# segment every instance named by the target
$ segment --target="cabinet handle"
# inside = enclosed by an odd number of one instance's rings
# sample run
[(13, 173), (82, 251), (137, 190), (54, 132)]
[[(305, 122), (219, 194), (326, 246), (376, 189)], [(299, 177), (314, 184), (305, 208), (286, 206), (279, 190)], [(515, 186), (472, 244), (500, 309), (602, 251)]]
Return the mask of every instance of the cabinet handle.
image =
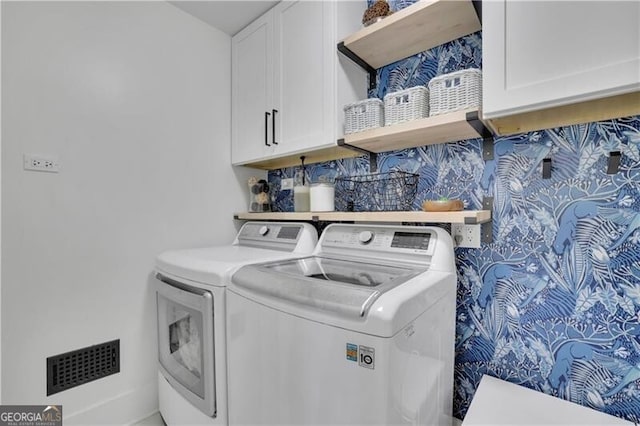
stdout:
[(268, 126), (269, 116), (272, 114), (268, 112), (265, 112), (265, 144), (266, 146), (270, 146), (272, 145), (268, 143)]
[(272, 143), (277, 146), (278, 142), (276, 142), (275, 117), (278, 112), (278, 110), (274, 109), (272, 109)]

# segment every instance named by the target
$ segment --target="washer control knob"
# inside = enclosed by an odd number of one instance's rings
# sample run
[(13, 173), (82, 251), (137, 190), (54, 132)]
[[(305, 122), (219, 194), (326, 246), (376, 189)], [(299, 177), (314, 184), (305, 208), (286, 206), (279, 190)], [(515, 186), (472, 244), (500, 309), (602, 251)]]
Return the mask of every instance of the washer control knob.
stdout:
[(363, 231), (359, 233), (358, 239), (361, 244), (368, 244), (373, 240), (374, 234), (370, 231)]
[(266, 226), (261, 226), (258, 231), (261, 236), (266, 236), (268, 234), (269, 230), (270, 229)]

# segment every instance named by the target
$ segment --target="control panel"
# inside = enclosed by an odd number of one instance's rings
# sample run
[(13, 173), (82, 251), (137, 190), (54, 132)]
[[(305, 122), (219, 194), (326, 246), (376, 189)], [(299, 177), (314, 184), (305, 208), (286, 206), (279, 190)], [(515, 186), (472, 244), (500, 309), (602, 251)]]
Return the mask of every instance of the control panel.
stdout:
[(259, 222), (246, 222), (240, 230), (233, 244), (243, 246), (298, 253), (311, 253), (317, 245), (318, 237), (316, 229), (308, 223), (298, 222)]
[(422, 250), (428, 250), (431, 237), (432, 233), (404, 232), (395, 232), (391, 244), (391, 248), (402, 248)]
[(302, 229), (302, 225), (294, 224), (288, 225), (284, 224), (266, 223), (247, 223), (242, 228), (238, 236), (238, 240), (278, 241), (285, 242), (295, 242), (297, 239)]
[(338, 227), (326, 229), (322, 239), (322, 246), (349, 249), (380, 251), (389, 253), (393, 252), (430, 254), (429, 253), (435, 243), (436, 235), (426, 229), (378, 226), (379, 227), (354, 225), (352, 226)]

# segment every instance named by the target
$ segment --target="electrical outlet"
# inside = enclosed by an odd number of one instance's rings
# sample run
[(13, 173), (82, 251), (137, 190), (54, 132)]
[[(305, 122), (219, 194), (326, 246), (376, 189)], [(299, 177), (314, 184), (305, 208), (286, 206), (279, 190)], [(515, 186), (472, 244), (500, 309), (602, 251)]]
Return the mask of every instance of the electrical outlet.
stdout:
[(452, 224), (451, 229), (451, 234), (454, 239), (457, 247), (468, 248), (480, 248), (482, 231), (482, 225), (478, 224), (469, 225), (467, 224)]
[(292, 190), (293, 188), (293, 178), (286, 178), (281, 180), (281, 190)]
[(50, 157), (39, 156), (24, 154), (23, 157), (23, 166), (24, 170), (50, 172), (55, 173), (59, 172), (59, 165), (57, 159)]

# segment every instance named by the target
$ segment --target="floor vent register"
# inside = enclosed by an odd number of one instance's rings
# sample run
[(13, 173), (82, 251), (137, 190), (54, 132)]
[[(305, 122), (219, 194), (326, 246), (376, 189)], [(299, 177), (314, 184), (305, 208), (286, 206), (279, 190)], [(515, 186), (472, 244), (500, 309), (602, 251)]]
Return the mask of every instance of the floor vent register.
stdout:
[(120, 343), (119, 339), (108, 342), (72, 351), (47, 358), (47, 396), (102, 378), (120, 372)]

